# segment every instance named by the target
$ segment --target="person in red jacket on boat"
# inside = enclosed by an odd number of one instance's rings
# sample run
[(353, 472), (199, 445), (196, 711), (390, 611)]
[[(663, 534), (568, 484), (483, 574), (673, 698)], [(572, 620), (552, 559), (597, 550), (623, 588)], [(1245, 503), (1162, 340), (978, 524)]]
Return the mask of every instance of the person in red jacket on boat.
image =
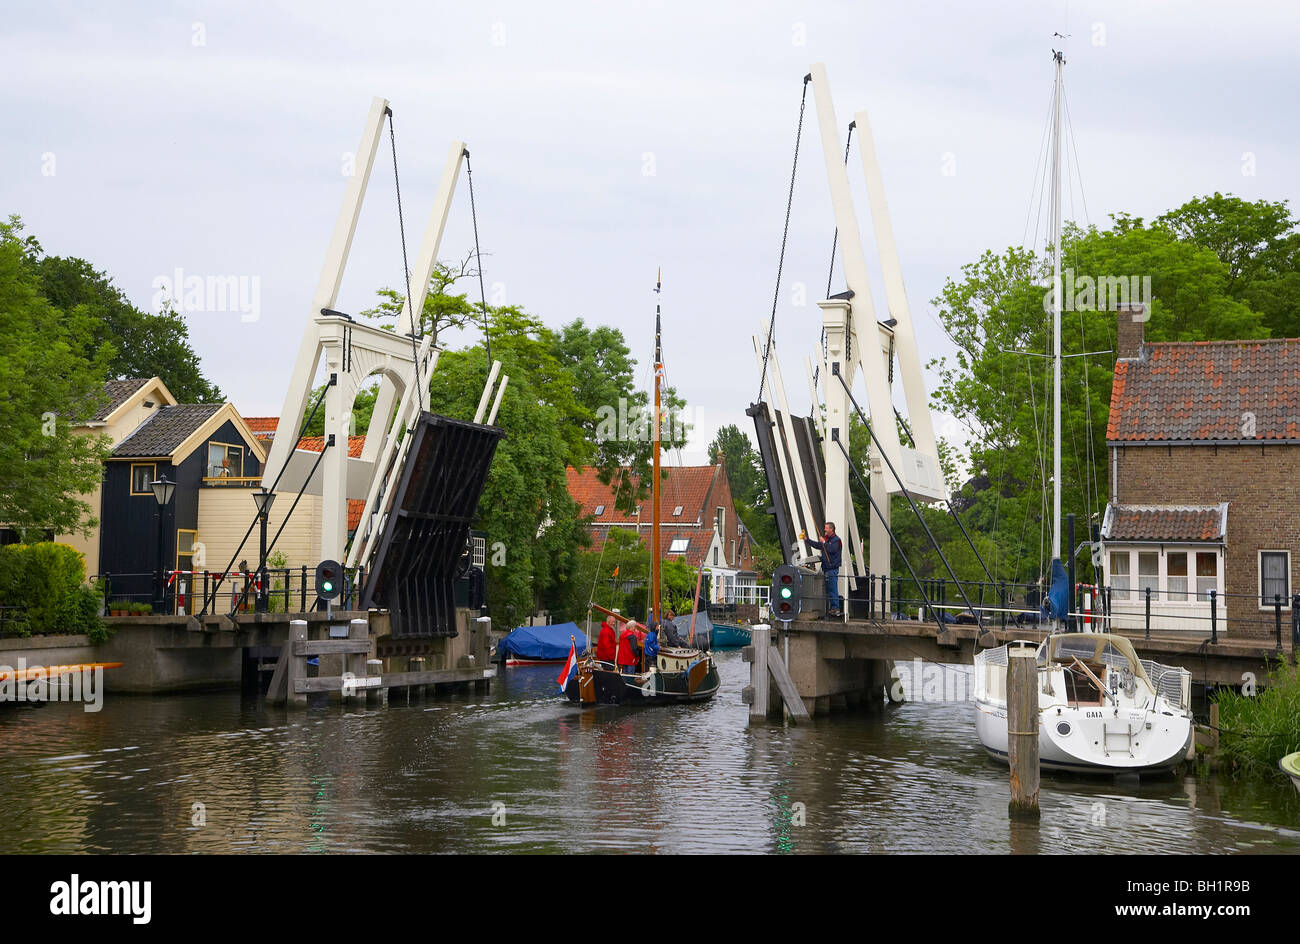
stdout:
[(617, 662), (620, 672), (624, 674), (635, 674), (639, 664), (639, 638), (633, 621), (629, 621), (623, 628), (619, 638), (617, 654)]
[(616, 662), (617, 636), (607, 617), (601, 624), (597, 642), (596, 655), (598, 661), (612, 664)]

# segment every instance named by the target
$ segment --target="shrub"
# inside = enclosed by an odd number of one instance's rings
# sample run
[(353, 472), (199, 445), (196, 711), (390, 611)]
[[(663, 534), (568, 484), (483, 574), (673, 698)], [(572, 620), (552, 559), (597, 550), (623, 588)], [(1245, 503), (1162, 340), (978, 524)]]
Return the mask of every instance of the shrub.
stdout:
[(24, 610), (32, 633), (59, 633), (60, 620), (65, 598), (78, 594), (86, 577), (84, 556), (69, 545), (49, 542), (28, 545), (16, 544), (0, 548), (0, 605), (19, 607)]
[(1300, 679), (1296, 666), (1288, 665), (1284, 658), (1279, 658), (1270, 670), (1260, 690), (1250, 696), (1229, 689), (1219, 692), (1214, 699), (1219, 704), (1220, 759), (1227, 768), (1249, 774), (1281, 777), (1277, 762), (1287, 754), (1300, 750)]
[(104, 626), (99, 616), (99, 609), (102, 599), (92, 588), (83, 586), (62, 597), (56, 608), (55, 632), (62, 634), (85, 634), (93, 637), (96, 631)]

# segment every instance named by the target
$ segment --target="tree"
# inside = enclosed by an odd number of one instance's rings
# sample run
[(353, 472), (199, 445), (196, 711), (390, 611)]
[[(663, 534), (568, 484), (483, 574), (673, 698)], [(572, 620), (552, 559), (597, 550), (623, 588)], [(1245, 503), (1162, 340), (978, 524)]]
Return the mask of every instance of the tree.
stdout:
[(103, 377), (112, 352), (107, 345), (93, 345), (94, 318), (84, 305), (60, 312), (44, 297), (34, 268), (41, 251), (34, 239), (21, 237), (22, 225), (16, 216), (0, 225), (0, 334), (6, 341), (0, 349), (0, 451), (0, 520), (21, 531), (89, 532), (95, 523), (90, 507), (80, 496), (93, 490), (102, 475), (102, 463), (110, 448), (106, 437), (73, 433), (73, 427), (86, 423), (104, 402)]
[(733, 499), (748, 506), (764, 505), (768, 502), (766, 478), (757, 453), (748, 437), (735, 424), (721, 427), (708, 447), (708, 460), (712, 465), (724, 460)]
[[(469, 267), (473, 254), (469, 254), (456, 265), (437, 261), (431, 273), (418, 326), (420, 335), (433, 334), (432, 344), (437, 345), (444, 332), (450, 329), (466, 327), (482, 318), (480, 307), (469, 302), (465, 294), (451, 294), (447, 291), (461, 278), (478, 276), (478, 270)], [(406, 333), (408, 329), (408, 315), (406, 311), (406, 293), (386, 287), (376, 292), (381, 300), (376, 306), (363, 312), (363, 316), (379, 319), (393, 319), (382, 327)]]
[[(1079, 514), (1079, 537), (1084, 538), (1109, 497), (1105, 440), (1114, 357), (1114, 351), (1117, 316), (1111, 304), (1098, 311), (1101, 281), (1108, 278), (1149, 277), (1152, 296), (1144, 329), (1147, 341), (1190, 341), (1268, 337), (1271, 326), (1249, 300), (1261, 293), (1272, 299), (1282, 297), (1298, 271), (1292, 241), (1296, 224), (1285, 215), (1285, 204), (1249, 204), (1218, 196), (1193, 201), (1148, 225), (1141, 219), (1118, 213), (1108, 229), (1068, 227), (1064, 235), (1062, 269), (1076, 281), (1067, 283), (1062, 316), (1062, 510)], [(996, 578), (1029, 582), (1041, 574), (1050, 556), (1051, 510), (1047, 497), (1051, 484), (1051, 362), (1049, 353), (1052, 259), (1015, 246), (963, 266), (960, 279), (949, 279), (933, 303), (957, 353), (931, 363), (941, 379), (931, 398), (934, 406), (956, 417), (969, 431), (966, 465), (975, 478), (960, 500), (962, 519)], [(983, 573), (973, 555), (957, 569)], [(934, 574), (932, 562), (921, 561), (924, 574)], [(948, 528), (941, 511), (935, 527)]]
[(199, 358), (189, 342), (188, 328), (182, 316), (169, 307), (156, 314), (144, 312), (132, 305), (105, 272), (97, 270), (87, 261), (73, 257), (44, 256), (39, 254), (30, 260), (39, 280), (39, 289), (52, 306), (69, 315), (79, 310), (84, 316), (83, 328), (90, 350), (107, 344), (110, 352), (105, 371), (110, 378), (160, 377), (180, 403), (220, 403), (224, 399), (220, 390), (204, 376), (199, 366)]

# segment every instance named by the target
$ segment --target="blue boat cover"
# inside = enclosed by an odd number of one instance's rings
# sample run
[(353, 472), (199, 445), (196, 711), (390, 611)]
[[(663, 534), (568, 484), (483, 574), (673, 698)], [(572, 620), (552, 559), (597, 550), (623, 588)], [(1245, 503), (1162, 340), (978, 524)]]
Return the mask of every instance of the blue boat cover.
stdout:
[(1058, 558), (1052, 561), (1052, 579), (1046, 607), (1048, 619), (1062, 620), (1066, 618), (1070, 594), (1068, 578), (1064, 565)]
[(500, 651), (530, 659), (564, 659), (570, 654), (571, 638), (577, 643), (577, 651), (580, 656), (586, 649), (586, 634), (573, 621), (562, 624), (518, 627), (505, 636), (497, 646)]

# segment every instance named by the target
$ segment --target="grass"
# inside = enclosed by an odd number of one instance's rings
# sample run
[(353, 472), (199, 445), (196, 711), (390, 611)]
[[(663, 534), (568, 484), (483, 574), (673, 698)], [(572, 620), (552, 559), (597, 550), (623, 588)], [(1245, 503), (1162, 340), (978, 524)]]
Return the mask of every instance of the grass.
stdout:
[(1277, 764), (1281, 758), (1300, 749), (1300, 676), (1296, 667), (1279, 658), (1270, 670), (1267, 677), (1253, 694), (1243, 694), (1233, 690), (1220, 691), (1215, 698), (1219, 706), (1219, 760), (1227, 769), (1255, 776), (1284, 777)]

